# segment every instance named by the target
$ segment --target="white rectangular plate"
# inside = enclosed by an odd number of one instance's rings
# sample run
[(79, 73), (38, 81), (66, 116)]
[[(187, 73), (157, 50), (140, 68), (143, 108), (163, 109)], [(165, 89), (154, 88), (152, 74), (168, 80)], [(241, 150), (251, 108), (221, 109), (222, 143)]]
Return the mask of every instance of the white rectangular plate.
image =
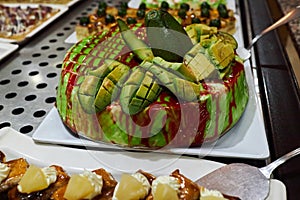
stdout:
[(39, 5), (43, 5), (51, 7), (57, 9), (59, 9), (59, 12), (52, 16), (48, 19), (35, 28), (35, 29), (28, 33), (24, 39), (19, 41), (18, 40), (3, 38), (0, 37), (0, 42), (13, 43), (19, 43), (25, 40), (25, 39), (33, 37), (36, 34), (43, 29), (48, 25), (59, 17), (68, 10), (68, 7), (66, 6), (54, 4), (32, 4), (24, 3), (18, 4), (12, 3), (10, 4), (3, 4), (3, 5), (12, 7), (21, 6), (21, 8), (25, 8), (28, 6), (32, 7), (36, 7)]
[(0, 43), (0, 61), (16, 50), (18, 47), (18, 45), (6, 43)]
[[(213, 147), (210, 145), (206, 147), (192, 148), (173, 148), (163, 152), (178, 154), (186, 154), (202, 156), (231, 157), (246, 158), (261, 159), (265, 159), (269, 157), (269, 150), (264, 127), (263, 121), (254, 91), (254, 86), (252, 82), (252, 87), (249, 87), (250, 91), (250, 98), (244, 114), (238, 123), (220, 139)], [(36, 142), (81, 146), (94, 147), (105, 149), (109, 148), (120, 149), (115, 146), (101, 143), (98, 143), (75, 137), (64, 126), (56, 108), (54, 107), (48, 114), (34, 133), (32, 137)], [(247, 75), (248, 79), (252, 79), (250, 72), (250, 68)]]
[[(157, 153), (149, 153), (121, 151), (99, 151), (83, 149), (70, 148), (56, 145), (42, 144), (35, 143), (31, 138), (16, 131), (10, 128), (0, 129), (0, 150), (7, 155), (7, 160), (23, 157), (31, 164), (34, 164), (38, 166), (48, 166), (54, 164), (62, 166), (68, 173), (76, 173), (80, 172), (84, 169), (88, 169), (93, 170), (101, 167), (112, 173), (113, 176), (118, 180), (123, 172), (132, 173), (140, 169), (153, 174), (157, 176), (162, 175), (167, 175), (176, 169), (179, 169), (182, 174), (194, 181), (212, 171), (224, 165), (224, 164), (207, 160), (187, 157), (185, 156), (161, 154)], [(286, 189), (283, 183), (273, 178), (270, 183), (270, 193), (267, 200), (286, 200)]]
[[(261, 111), (256, 94), (250, 67), (247, 61), (245, 65), (247, 79), (249, 87), (249, 101), (243, 115), (237, 124), (221, 138), (219, 140), (214, 146), (210, 145), (206, 147), (196, 148), (175, 148), (169, 149), (163, 152), (178, 154), (186, 154), (204, 156), (229, 157), (249, 158), (258, 159), (265, 159), (269, 157), (269, 150)], [(33, 134), (33, 139), (38, 142), (58, 144), (94, 147), (105, 149), (110, 148), (116, 149), (116, 146), (93, 142), (91, 141), (75, 137), (65, 128), (55, 106), (48, 114)]]

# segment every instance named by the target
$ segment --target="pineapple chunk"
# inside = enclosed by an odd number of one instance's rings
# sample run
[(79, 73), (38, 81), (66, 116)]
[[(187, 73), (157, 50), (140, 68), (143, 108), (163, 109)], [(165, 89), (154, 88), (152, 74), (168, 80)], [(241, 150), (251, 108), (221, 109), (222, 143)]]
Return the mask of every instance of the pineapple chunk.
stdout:
[(115, 194), (115, 197), (120, 200), (134, 200), (143, 199), (147, 194), (143, 186), (143, 184), (134, 177), (128, 174), (122, 174), (121, 179), (118, 186), (117, 190)]
[(154, 193), (153, 194), (153, 199), (156, 200), (163, 200), (168, 199), (177, 200), (179, 199), (177, 193), (177, 191), (172, 188), (172, 187), (167, 184), (158, 183), (158, 184)]
[(86, 198), (89, 194), (93, 193), (94, 189), (94, 188), (91, 183), (88, 179), (87, 177), (79, 175), (80, 174), (75, 174), (73, 175), (72, 175), (67, 186), (64, 196), (65, 199), (70, 200), (77, 200)]
[(27, 193), (27, 194), (45, 189), (49, 186), (45, 175), (42, 170), (42, 169), (34, 165), (30, 165), (21, 179), (18, 186), (18, 190), (22, 193)]

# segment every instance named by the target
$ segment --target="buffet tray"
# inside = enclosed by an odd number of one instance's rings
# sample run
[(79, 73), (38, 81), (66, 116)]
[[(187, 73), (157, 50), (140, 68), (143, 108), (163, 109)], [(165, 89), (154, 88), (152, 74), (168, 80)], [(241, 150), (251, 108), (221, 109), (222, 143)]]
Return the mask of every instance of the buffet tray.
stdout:
[[(64, 42), (68, 44), (73, 44), (78, 42), (77, 38), (76, 37), (76, 32), (74, 32), (70, 34), (69, 37), (66, 38)], [(227, 0), (227, 7), (231, 9), (235, 14), (237, 11), (235, 0)], [(141, 2), (141, 0), (131, 0), (128, 2), (128, 6), (132, 8), (138, 9), (139, 6)], [(238, 20), (236, 21), (239, 23), (241, 23)], [(236, 17), (238, 17), (237, 15)], [(240, 26), (239, 24), (238, 26)]]
[[(53, 164), (62, 166), (68, 173), (81, 173), (84, 169), (91, 170), (98, 168), (103, 168), (112, 173), (112, 174), (118, 181), (122, 173), (133, 173), (140, 169), (152, 173), (157, 176), (162, 175), (167, 175), (176, 169), (179, 169), (182, 174), (194, 181), (214, 170), (224, 165), (223, 163), (215, 162), (203, 159), (193, 158), (185, 156), (172, 155), (164, 154), (121, 151), (101, 151), (72, 148), (57, 145), (41, 144), (34, 143), (34, 142), (31, 138), (16, 131), (10, 128), (0, 129), (0, 150), (4, 152), (9, 160), (22, 157), (26, 159), (30, 164), (34, 164), (38, 166), (48, 166)], [(271, 179), (270, 184), (270, 193), (267, 200), (286, 200), (286, 190), (285, 186), (282, 182), (275, 179)]]
[(0, 42), (11, 43), (20, 43), (27, 39), (32, 37), (51, 23), (58, 18), (68, 10), (68, 6), (53, 4), (42, 4), (24, 3), (6, 3), (4, 4), (0, 3), (1, 4), (5, 6), (14, 7), (20, 6), (21, 8), (25, 8), (29, 6), (32, 7), (37, 7), (40, 5), (48, 6), (53, 8), (55, 9), (59, 9), (59, 12), (56, 13), (52, 16), (35, 27), (34, 29), (27, 33), (19, 39), (12, 39), (8, 38), (0, 37)]
[(0, 0), (0, 2), (1, 4), (6, 3), (4, 4), (9, 3), (21, 3), (25, 4), (23, 3), (30, 4), (53, 4), (64, 5), (71, 6), (81, 0)]

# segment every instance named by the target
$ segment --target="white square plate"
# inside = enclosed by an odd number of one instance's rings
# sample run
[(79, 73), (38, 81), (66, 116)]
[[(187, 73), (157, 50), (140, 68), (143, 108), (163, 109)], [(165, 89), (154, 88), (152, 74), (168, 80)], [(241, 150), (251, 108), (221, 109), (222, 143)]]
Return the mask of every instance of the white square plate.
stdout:
[[(247, 79), (249, 87), (249, 101), (243, 115), (236, 125), (230, 130), (214, 144), (199, 148), (172, 148), (167, 150), (163, 150), (163, 152), (178, 154), (186, 154), (203, 156), (231, 157), (261, 159), (265, 159), (269, 157), (269, 150), (265, 132), (264, 123), (261, 113), (261, 111), (256, 94), (252, 76), (250, 66), (245, 65)], [(105, 148), (115, 149), (121, 149), (112, 145), (95, 142), (80, 138), (74, 137), (64, 126), (56, 108), (54, 106), (33, 134), (33, 139), (38, 142), (58, 144), (92, 147), (107, 149)]]

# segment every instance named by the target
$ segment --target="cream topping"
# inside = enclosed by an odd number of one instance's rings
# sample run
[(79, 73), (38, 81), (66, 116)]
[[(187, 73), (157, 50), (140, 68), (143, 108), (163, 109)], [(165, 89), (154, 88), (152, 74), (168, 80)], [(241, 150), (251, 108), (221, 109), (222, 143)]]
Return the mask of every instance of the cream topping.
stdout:
[(172, 188), (177, 192), (179, 192), (180, 184), (176, 178), (171, 176), (160, 176), (156, 178), (152, 183), (152, 194), (155, 194), (157, 187), (157, 186), (160, 182), (162, 184), (166, 184), (168, 185)]
[(87, 178), (93, 187), (94, 189), (95, 190), (84, 198), (87, 199), (91, 199), (100, 194), (101, 194), (102, 189), (103, 185), (103, 181), (102, 176), (99, 175), (94, 172), (93, 172), (86, 170), (82, 173), (84, 174), (79, 174), (82, 176)]
[(200, 193), (200, 200), (201, 200), (201, 197), (217, 197), (224, 198), (224, 200), (226, 199), (222, 194), (222, 193), (216, 190), (210, 190), (206, 188), (201, 188)]
[(0, 164), (0, 183), (5, 179), (6, 179), (10, 171), (10, 169), (7, 164), (1, 163)]
[(48, 186), (52, 183), (56, 182), (57, 178), (57, 172), (55, 168), (53, 167), (44, 167), (46, 168), (42, 168), (42, 172), (43, 172), (46, 178), (46, 183), (47, 181)]
[(148, 180), (143, 174), (139, 173), (135, 173), (130, 176), (132, 176), (138, 180), (140, 182), (141, 182), (145, 191), (145, 196), (147, 195), (151, 187), (151, 186)]

